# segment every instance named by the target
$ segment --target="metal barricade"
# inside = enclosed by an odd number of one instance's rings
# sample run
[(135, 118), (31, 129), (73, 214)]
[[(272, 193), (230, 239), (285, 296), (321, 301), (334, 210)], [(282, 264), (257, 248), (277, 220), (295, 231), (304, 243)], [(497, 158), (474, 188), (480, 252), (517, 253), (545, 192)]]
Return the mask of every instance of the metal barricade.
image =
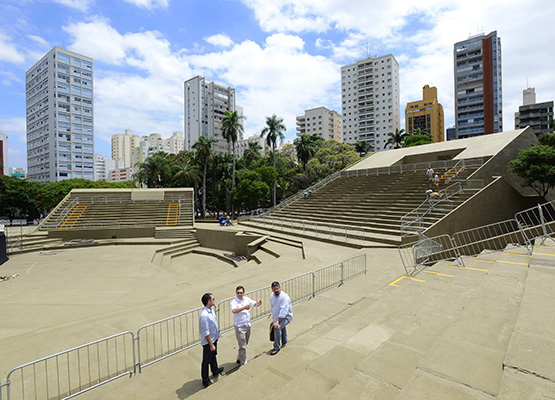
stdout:
[[(462, 231), (453, 234), (453, 240), (458, 248), (461, 255), (466, 255), (473, 256), (485, 252), (490, 252), (504, 249), (511, 244), (524, 244), (528, 241), (520, 229), (518, 222), (514, 219), (504, 221)], [(530, 254), (531, 254), (531, 249), (527, 246)]]
[(149, 324), (143, 326), (138, 330), (136, 339), (137, 343), (138, 372), (140, 373), (143, 368), (154, 363), (185, 350), (199, 343), (200, 343), (199, 324), (200, 313), (204, 307), (201, 307), (196, 309), (184, 312)]
[(135, 364), (134, 339), (133, 333), (128, 331), (79, 346), (20, 366), (10, 371), (4, 384), (7, 388), (7, 400), (13, 400), (62, 398), (68, 399), (124, 376), (133, 376)]
[(527, 238), (528, 243), (531, 245), (534, 238), (542, 239), (541, 244), (543, 245), (546, 239), (549, 238), (554, 239), (555, 227), (555, 201), (551, 201), (522, 211), (515, 214), (515, 218), (522, 232)]
[(412, 243), (399, 246), (398, 250), (407, 276), (411, 276), (415, 275), (421, 271), (421, 267), (425, 265), (429, 265), (440, 261), (454, 259), (456, 260), (458, 265), (464, 265), (463, 261), (453, 241), (449, 235), (441, 235), (431, 238), (425, 237), (423, 234), (424, 238)]

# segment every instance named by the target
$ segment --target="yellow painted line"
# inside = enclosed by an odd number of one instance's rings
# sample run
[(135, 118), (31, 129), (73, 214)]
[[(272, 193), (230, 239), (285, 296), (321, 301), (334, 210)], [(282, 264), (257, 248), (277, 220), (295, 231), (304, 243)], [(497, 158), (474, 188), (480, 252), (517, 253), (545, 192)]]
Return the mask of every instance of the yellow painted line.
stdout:
[(452, 275), (442, 274), (437, 272), (431, 271), (423, 271), (423, 272), (437, 275), (441, 276), (450, 277), (455, 277)]
[(533, 255), (539, 255), (550, 256), (554, 256), (555, 258), (555, 254), (543, 253), (538, 253), (534, 252)]
[(486, 263), (495, 263), (495, 261), (483, 260), (475, 259), (477, 260), (472, 260), (474, 261)]
[(472, 270), (484, 272), (488, 272), (488, 270), (475, 268), (469, 267), (450, 266), (447, 267), (459, 269)]
[(550, 246), (537, 245), (533, 247), (546, 248), (555, 249), (555, 247), (551, 246)]
[(426, 281), (422, 280), (406, 276), (401, 276), (401, 277), (397, 279), (389, 284), (391, 286), (398, 287), (399, 285), (394, 284), (405, 278), (415, 281), (421, 282), (425, 282)]
[(513, 264), (522, 265), (528, 265), (528, 263), (513, 262), (509, 261), (503, 261), (500, 260), (496, 262), (503, 263)]
[(507, 253), (503, 253), (501, 254), (514, 256), (527, 257), (531, 257), (531, 255), (523, 254)]

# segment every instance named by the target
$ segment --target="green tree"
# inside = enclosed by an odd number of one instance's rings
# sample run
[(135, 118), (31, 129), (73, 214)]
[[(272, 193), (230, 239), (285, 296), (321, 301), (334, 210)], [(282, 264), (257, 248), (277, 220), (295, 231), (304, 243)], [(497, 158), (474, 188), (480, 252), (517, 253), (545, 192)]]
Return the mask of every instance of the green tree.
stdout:
[(266, 200), (269, 196), (270, 190), (268, 185), (264, 180), (260, 173), (256, 171), (251, 171), (244, 169), (238, 171), (238, 185), (230, 191), (233, 204), (239, 208), (251, 210), (265, 205)]
[(307, 163), (307, 173), (313, 183), (324, 178), (331, 173), (341, 170), (360, 160), (360, 157), (355, 150), (354, 147), (348, 144), (340, 143), (334, 140), (327, 140), (320, 148), (315, 155), (316, 156)]
[(389, 138), (386, 143), (387, 144), (391, 144), (395, 148), (399, 148), (401, 147), (406, 136), (407, 136), (404, 129), (400, 129), (396, 128), (395, 132), (390, 132), (387, 134)]
[(198, 187), (202, 179), (200, 170), (195, 162), (194, 155), (189, 152), (180, 152), (182, 153), (181, 157), (177, 158), (172, 163), (172, 187)]
[(431, 142), (431, 138), (426, 134), (412, 134), (404, 139), (403, 143), (403, 147), (412, 147), (421, 145), (428, 144)]
[(542, 133), (539, 138), (539, 144), (548, 146), (555, 147), (555, 133), (545, 132), (547, 133)]
[(137, 173), (134, 174), (134, 178), (141, 184), (145, 184), (149, 188), (159, 188), (166, 187), (169, 183), (171, 181), (172, 175), (170, 164), (169, 154), (161, 151), (147, 158), (144, 162), (137, 165), (138, 169)]
[(192, 146), (193, 149), (196, 153), (196, 158), (197, 162), (201, 165), (203, 169), (202, 176), (202, 218), (205, 219), (206, 213), (206, 179), (207, 173), (208, 163), (212, 154), (212, 144), (216, 142), (214, 138), (209, 139), (203, 136), (200, 136), (198, 141)]
[[(266, 136), (266, 144), (272, 148), (273, 160), (273, 164), (274, 168), (276, 167), (275, 162), (275, 148), (278, 141), (281, 143), (285, 139), (284, 132), (286, 129), (282, 118), (278, 118), (274, 113), (271, 117), (266, 117), (266, 125), (263, 129), (261, 133), (261, 137)], [(273, 205), (276, 206), (276, 187), (274, 184), (273, 195)]]
[(317, 134), (305, 134), (295, 139), (293, 144), (295, 148), (298, 161), (303, 165), (303, 168), (306, 172), (306, 165), (309, 160), (313, 157), (318, 149), (319, 142), (323, 142), (323, 139)]
[(222, 120), (222, 134), (223, 138), (232, 143), (233, 166), (232, 179), (232, 187), (235, 187), (235, 161), (236, 157), (235, 150), (235, 144), (240, 136), (244, 133), (243, 124), (244, 116), (239, 115), (237, 111), (235, 111), (232, 113), (225, 109), (225, 115)]
[(251, 169), (255, 169), (256, 164), (258, 164), (262, 158), (261, 153), (262, 147), (258, 143), (254, 142), (248, 142), (248, 146), (245, 150), (243, 154), (242, 160), (241, 160), (243, 168)]
[(354, 147), (356, 152), (362, 157), (369, 153), (374, 151), (374, 148), (369, 141), (359, 140), (355, 142)]
[(524, 186), (533, 188), (540, 196), (545, 198), (549, 190), (555, 186), (555, 148), (550, 146), (542, 145), (537, 145), (528, 149), (522, 150), (516, 159), (509, 162), (509, 171), (514, 173), (524, 180), (522, 184)]
[(0, 215), (7, 216), (11, 225), (15, 218), (33, 219), (38, 217), (40, 212), (36, 202), (37, 191), (40, 184), (2, 175), (0, 175)]

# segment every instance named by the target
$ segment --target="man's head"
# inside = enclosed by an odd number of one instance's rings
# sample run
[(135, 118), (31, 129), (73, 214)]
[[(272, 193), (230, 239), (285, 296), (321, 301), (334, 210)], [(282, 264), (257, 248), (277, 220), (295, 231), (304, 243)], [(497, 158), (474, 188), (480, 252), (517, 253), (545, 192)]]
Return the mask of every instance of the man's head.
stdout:
[(276, 297), (280, 295), (281, 291), (281, 287), (279, 282), (278, 281), (274, 281), (271, 286), (272, 290), (272, 291)]
[(243, 286), (237, 286), (236, 291), (236, 295), (241, 301), (245, 292), (245, 290)]
[(204, 306), (210, 308), (214, 306), (215, 301), (214, 296), (210, 293), (206, 293), (202, 296), (201, 300)]

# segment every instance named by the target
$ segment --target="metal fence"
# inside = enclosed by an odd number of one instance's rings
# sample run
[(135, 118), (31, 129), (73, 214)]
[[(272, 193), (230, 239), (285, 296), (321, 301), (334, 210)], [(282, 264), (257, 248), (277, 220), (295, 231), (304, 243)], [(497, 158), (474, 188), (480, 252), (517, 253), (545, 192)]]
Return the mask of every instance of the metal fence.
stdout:
[(555, 241), (555, 200), (522, 211), (515, 214), (515, 218), (454, 233), (451, 238), (448, 234), (429, 238), (421, 234), (418, 241), (399, 246), (398, 249), (406, 274), (413, 275), (420, 272), (422, 266), (432, 264), (442, 260), (455, 259), (459, 265), (465, 265), (461, 256), (472, 256), (504, 249), (510, 245), (525, 245), (529, 253), (533, 253), (531, 247), (536, 239), (542, 239), (542, 245), (547, 237)]
[(7, 400), (46, 399), (68, 399), (124, 376), (132, 376), (135, 364), (134, 336), (131, 331), (118, 334), (79, 346), (20, 366), (10, 371), (4, 384), (7, 388)]
[(200, 337), (198, 327), (198, 323), (202, 307), (188, 311), (142, 326), (137, 333), (137, 365), (140, 373), (142, 368), (185, 350), (199, 343)]
[[(0, 400), (5, 396), (8, 400), (45, 399), (68, 399), (124, 376), (132, 376), (147, 366), (179, 353), (200, 343), (198, 324), (202, 307), (178, 314), (140, 327), (136, 335), (128, 331), (79, 346), (20, 366), (11, 370), (4, 382), (0, 381)], [(347, 259), (335, 264), (282, 281), (281, 286), (295, 304), (313, 297), (317, 294), (342, 284), (346, 281), (366, 273), (366, 254)], [(224, 333), (233, 329), (233, 317), (230, 307), (230, 303), (233, 297), (220, 302), (216, 309), (220, 331)], [(270, 301), (264, 301), (262, 306), (251, 309), (251, 321), (257, 321), (270, 315)], [(270, 299), (272, 287), (268, 286), (246, 293), (251, 297), (258, 299)]]
[(526, 236), (530, 245), (533, 238), (542, 238), (542, 245), (547, 237), (554, 239), (555, 227), (555, 201), (551, 201), (522, 211), (516, 214), (515, 217), (521, 229)]
[[(466, 255), (473, 256), (484, 252), (502, 250), (510, 244), (525, 244), (527, 241), (516, 219), (512, 219), (492, 224), (457, 232), (453, 235), (453, 239), (460, 255)], [(530, 247), (528, 250), (531, 253)]]

